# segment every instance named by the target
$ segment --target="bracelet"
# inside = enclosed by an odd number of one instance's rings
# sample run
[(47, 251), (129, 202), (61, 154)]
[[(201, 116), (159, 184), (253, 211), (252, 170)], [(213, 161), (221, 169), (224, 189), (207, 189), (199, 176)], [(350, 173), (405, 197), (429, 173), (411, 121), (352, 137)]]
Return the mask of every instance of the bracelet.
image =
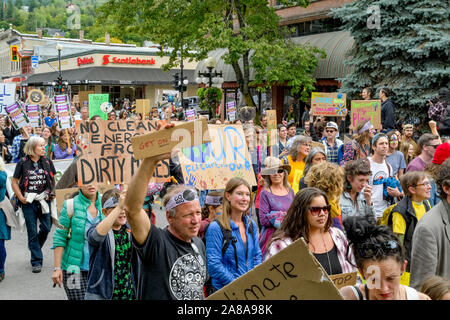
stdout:
[(61, 267), (54, 267), (53, 271), (61, 270)]

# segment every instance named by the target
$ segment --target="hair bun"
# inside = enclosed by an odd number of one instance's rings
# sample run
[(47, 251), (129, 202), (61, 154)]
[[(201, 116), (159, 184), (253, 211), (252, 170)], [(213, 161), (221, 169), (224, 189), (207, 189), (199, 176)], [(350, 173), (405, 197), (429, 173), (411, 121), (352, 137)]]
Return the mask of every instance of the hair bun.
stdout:
[(376, 222), (374, 217), (370, 215), (364, 216), (354, 216), (344, 219), (343, 223), (346, 234), (349, 241), (353, 243), (357, 243), (362, 242), (371, 236), (374, 232), (376, 228)]

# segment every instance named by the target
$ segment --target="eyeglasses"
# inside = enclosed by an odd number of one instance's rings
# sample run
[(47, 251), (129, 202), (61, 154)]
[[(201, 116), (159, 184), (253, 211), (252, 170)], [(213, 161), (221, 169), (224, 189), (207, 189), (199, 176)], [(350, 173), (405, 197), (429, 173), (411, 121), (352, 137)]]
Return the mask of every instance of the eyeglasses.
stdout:
[(333, 133), (337, 130), (326, 130), (327, 133)]
[(358, 251), (361, 257), (366, 259), (381, 255), (386, 255), (390, 253), (394, 253), (398, 252), (400, 248), (398, 243), (396, 241), (390, 240), (380, 244), (378, 243), (365, 243), (359, 246)]
[(422, 186), (428, 187), (431, 186), (430, 182), (426, 182), (424, 183), (416, 184), (415, 187)]
[(331, 205), (326, 205), (328, 206), (320, 207), (309, 207), (309, 209), (311, 213), (311, 215), (316, 216), (322, 211), (326, 214), (328, 214), (331, 208)]
[(432, 147), (435, 148), (436, 148), (440, 145), (438, 144), (434, 145), (427, 145)]

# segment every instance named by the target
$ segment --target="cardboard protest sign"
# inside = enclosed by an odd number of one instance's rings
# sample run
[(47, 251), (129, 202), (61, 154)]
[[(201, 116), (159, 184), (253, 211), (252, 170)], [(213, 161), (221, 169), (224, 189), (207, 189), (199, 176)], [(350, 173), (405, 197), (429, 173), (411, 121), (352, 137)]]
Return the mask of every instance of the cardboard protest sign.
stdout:
[(19, 129), (23, 127), (28, 124), (29, 124), (29, 120), (27, 116), (25, 111), (24, 111), (20, 102), (16, 102), (6, 107), (5, 110), (13, 125), (16, 129)]
[[(77, 127), (77, 153), (81, 154), (77, 162), (78, 178), (78, 185), (84, 185), (89, 184), (95, 181), (100, 184), (114, 184), (129, 183), (132, 177), (136, 172), (139, 166), (140, 161), (134, 158), (131, 142), (132, 137), (157, 130), (157, 121), (125, 120), (98, 120), (94, 121), (81, 121)], [(154, 172), (152, 181), (157, 182), (164, 182), (169, 180), (169, 159), (158, 162)]]
[(346, 116), (348, 112), (346, 104), (346, 93), (330, 93), (316, 92), (312, 92), (311, 99), (311, 107), (314, 115), (327, 116), (336, 116), (340, 117)]
[(277, 128), (277, 119), (276, 110), (268, 110), (266, 111), (267, 121), (267, 129), (270, 130), (276, 130)]
[(42, 125), (40, 105), (31, 104), (27, 104), (25, 108), (31, 127), (36, 128), (36, 127), (40, 127)]
[(346, 286), (349, 286), (356, 285), (357, 277), (357, 272), (352, 272), (354, 273), (348, 273), (332, 275), (329, 276), (332, 281), (337, 288), (340, 289)]
[(205, 119), (182, 123), (171, 128), (153, 132), (139, 136), (131, 138), (131, 142), (133, 147), (134, 157), (138, 160), (166, 153), (169, 153), (176, 148), (180, 149), (212, 141), (210, 140), (208, 132), (208, 126)]
[(187, 109), (185, 112), (187, 122), (188, 121), (194, 121), (196, 117), (196, 113), (195, 109)]
[(68, 95), (56, 95), (54, 98), (54, 105), (55, 111), (58, 121), (58, 126), (60, 130), (69, 128), (73, 127), (73, 121), (70, 110), (70, 103)]
[(191, 185), (200, 190), (217, 189), (224, 189), (228, 181), (234, 177), (240, 177), (244, 179), (251, 185), (256, 185), (256, 182), (251, 159), (246, 142), (244, 133), (241, 125), (208, 125), (208, 129), (211, 139), (211, 143), (205, 144), (183, 149), (178, 154), (180, 163), (185, 183)]
[(207, 300), (343, 300), (343, 298), (331, 279), (316, 259), (310, 252), (303, 238), (301, 238), (269, 259), (263, 262), (250, 271), (207, 298)]
[(81, 106), (85, 105), (87, 106), (89, 102), (89, 95), (91, 94), (95, 94), (95, 92), (93, 91), (80, 91), (78, 94), (79, 98), (79, 102)]
[(136, 113), (145, 114), (147, 114), (148, 115), (150, 111), (150, 100), (148, 99), (137, 99), (136, 102)]
[(353, 128), (356, 128), (360, 123), (370, 119), (371, 124), (377, 129), (382, 129), (381, 122), (381, 100), (351, 100), (351, 124)]
[(100, 106), (105, 102), (109, 102), (109, 94), (89, 94), (89, 118), (90, 118), (95, 115), (99, 115), (101, 119), (106, 120), (107, 118), (107, 114), (101, 110)]

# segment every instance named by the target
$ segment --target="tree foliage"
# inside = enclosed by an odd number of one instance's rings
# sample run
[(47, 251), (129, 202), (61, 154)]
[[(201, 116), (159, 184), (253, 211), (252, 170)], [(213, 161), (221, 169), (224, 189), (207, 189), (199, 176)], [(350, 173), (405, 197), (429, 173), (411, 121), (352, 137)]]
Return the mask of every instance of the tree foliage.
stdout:
[[(396, 110), (398, 119), (420, 123), (426, 123), (428, 106), (427, 101), (431, 98), (435, 97), (439, 88), (450, 85), (450, 67), (449, 63), (450, 51), (450, 2), (434, 0), (359, 0), (333, 10), (334, 16), (342, 20), (345, 29), (350, 31), (355, 40), (355, 46), (348, 63), (353, 67), (353, 71), (343, 79), (342, 91), (347, 93), (352, 98), (357, 98), (363, 87), (368, 85), (376, 89), (387, 87), (393, 91), (394, 95), (393, 100), (398, 107)], [(379, 28), (368, 29), (367, 21), (373, 16), (372, 12), (367, 13), (369, 6), (377, 6), (380, 10), (380, 21)]]
[[(238, 83), (248, 105), (254, 105), (249, 90), (250, 85), (258, 85), (260, 90), (278, 83), (291, 85), (294, 92), (305, 92), (313, 90), (313, 73), (317, 63), (317, 56), (324, 57), (324, 52), (308, 46), (294, 45), (287, 36), (287, 30), (279, 26), (280, 19), (273, 8), (268, 5), (268, 0), (109, 0), (99, 10), (99, 24), (105, 25), (106, 21), (113, 21), (114, 31), (122, 36), (129, 34), (141, 34), (153, 42), (159, 44), (164, 48), (173, 48), (172, 51), (160, 53), (170, 55), (170, 62), (163, 67), (169, 69), (179, 64), (179, 52), (184, 59), (199, 61), (207, 57), (208, 53), (217, 49), (227, 49), (222, 58), (224, 62), (232, 66)], [(296, 1), (297, 5), (305, 6), (309, 5), (309, 0)], [(280, 2), (286, 5), (293, 5), (294, 1), (285, 0)], [(254, 70), (254, 79), (250, 79), (250, 65)]]

